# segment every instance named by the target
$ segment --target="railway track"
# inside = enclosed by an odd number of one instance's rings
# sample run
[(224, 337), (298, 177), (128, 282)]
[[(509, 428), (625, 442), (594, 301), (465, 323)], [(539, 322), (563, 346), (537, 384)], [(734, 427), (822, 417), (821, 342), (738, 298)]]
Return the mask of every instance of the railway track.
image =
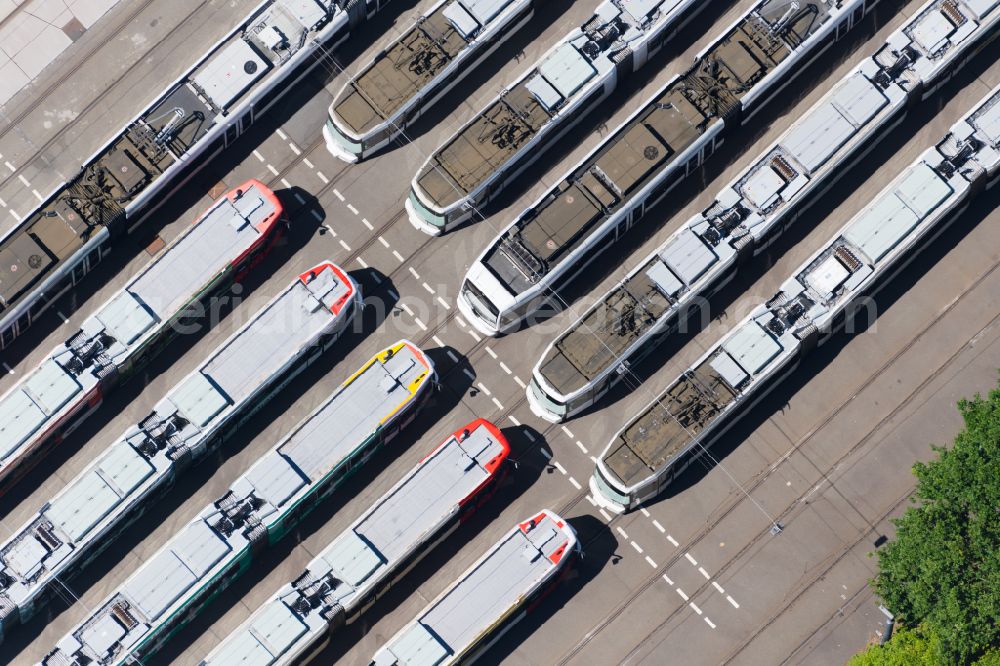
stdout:
[[(861, 395), (856, 392), (801, 438), (796, 445), (777, 462), (755, 476), (746, 493), (737, 496), (708, 522), (687, 544), (685, 550), (690, 550), (705, 540), (719, 524), (747, 501), (751, 493), (761, 486), (777, 469), (782, 461), (799, 450), (835, 419)], [(557, 663), (564, 665), (577, 655), (631, 604), (658, 581), (664, 573), (683, 557), (678, 549), (678, 554), (671, 558), (595, 625), (583, 634), (584, 638), (569, 650)], [(886, 372), (936, 324), (944, 318), (967, 296), (1000, 268), (1000, 262), (996, 262), (936, 315), (896, 353), (865, 380), (860, 386), (867, 386)], [(939, 375), (942, 369), (954, 361), (964, 348), (964, 343), (937, 367), (929, 371), (925, 380), (918, 385), (892, 410), (877, 422), (852, 446), (827, 467), (834, 470), (867, 443), (875, 432), (892, 419), (911, 402), (914, 397)], [(874, 526), (892, 512), (910, 495), (909, 491), (889, 507), (874, 523), (865, 519), (870, 527), (841, 552), (832, 564), (806, 583), (801, 585), (795, 597), (797, 598), (868, 534)], [(625, 659), (634, 655), (650, 640), (681, 612), (685, 612), (685, 604), (666, 615), (654, 629), (636, 643), (637, 647)], [(775, 519), (778, 522), (790, 520), (801, 511), (806, 497), (813, 491), (811, 484), (809, 489), (787, 505)], [(757, 543), (759, 539), (753, 539), (722, 564), (715, 574), (716, 579), (722, 575)], [(982, 332), (1000, 322), (999, 314), (969, 339), (974, 339)], [(727, 658), (727, 662), (735, 658), (752, 640), (752, 635)], [(706, 582), (689, 595), (693, 598), (708, 589), (711, 584)], [(782, 610), (757, 629), (755, 636), (765, 629), (781, 614)], [(833, 483), (827, 473), (823, 471), (820, 481)], [(785, 607), (794, 603), (794, 598)]]

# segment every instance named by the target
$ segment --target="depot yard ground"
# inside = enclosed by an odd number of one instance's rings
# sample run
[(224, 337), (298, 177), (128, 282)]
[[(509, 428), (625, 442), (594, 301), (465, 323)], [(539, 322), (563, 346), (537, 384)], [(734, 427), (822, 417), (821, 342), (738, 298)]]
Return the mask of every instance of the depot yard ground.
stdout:
[[(9, 534), (301, 270), (329, 258), (353, 272), (371, 301), (362, 333), (349, 337), (225, 446), (219, 456), (192, 470), (33, 621), (7, 638), (3, 650), (19, 661), (35, 661), (183, 525), (378, 349), (405, 335), (431, 351), (443, 385), (420, 418), (304, 524), (294, 539), (267, 553), (154, 660), (193, 665), (451, 431), (478, 416), (504, 427), (519, 465), (513, 480), (480, 515), (447, 540), (358, 622), (339, 632), (320, 658), (363, 663), (516, 521), (545, 506), (562, 513), (579, 531), (587, 554), (573, 576), (484, 659), (504, 664), (603, 663), (835, 663), (860, 650), (882, 621), (866, 582), (876, 570), (872, 552), (913, 489), (912, 462), (931, 458), (930, 443), (948, 443), (961, 426), (955, 401), (995, 385), (1000, 358), (1000, 227), (996, 192), (986, 193), (877, 297), (878, 319), (862, 334), (838, 336), (814, 354), (712, 449), (721, 464), (693, 467), (666, 496), (640, 511), (616, 518), (598, 510), (584, 492), (596, 458), (615, 431), (755, 304), (771, 296), (791, 271), (1000, 81), (1000, 65), (983, 54), (894, 132), (713, 302), (709, 326), (657, 351), (640, 369), (642, 386), (615, 390), (596, 410), (559, 427), (542, 422), (528, 410), (523, 390), (542, 348), (586, 306), (695, 212), (922, 3), (886, 0), (849, 41), (835, 45), (754, 122), (646, 218), (573, 289), (573, 306), (547, 323), (497, 339), (484, 339), (455, 313), (454, 297), (468, 266), (496, 233), (552, 184), (752, 3), (717, 3), (512, 186), (483, 221), (434, 240), (413, 229), (401, 213), (411, 178), (433, 149), (599, 3), (585, 0), (546, 3), (527, 26), (413, 128), (407, 143), (352, 167), (328, 154), (319, 133), (329, 103), (346, 78), (332, 66), (320, 69), (226, 156), (194, 179), (181, 196), (156, 213), (137, 236), (123, 241), (83, 291), (54, 311), (6, 360), (12, 374), (0, 379), (3, 391), (149, 260), (145, 247), (175, 237), (221, 190), (256, 176), (276, 189), (292, 213), (287, 238), (251, 278), (239, 303), (211, 330), (180, 338), (133, 384), (113, 395), (92, 419), (3, 501), (2, 533)], [(187, 54), (203, 51), (255, 3), (156, 2), (133, 17), (118, 6), (88, 33), (121, 26), (121, 40), (141, 32), (147, 39), (130, 57), (143, 64), (117, 83), (107, 61), (115, 41), (88, 56), (69, 79), (49, 69), (51, 94), (35, 99), (14, 98), (23, 120), (0, 135), (0, 152), (11, 164), (0, 186), (6, 209), (25, 212), (60, 179), (50, 168), (52, 150), (84, 159), (134, 113), (134, 90), (160, 90), (182, 70)], [(354, 72), (431, 1), (393, 5), (335, 56), (340, 66)], [(62, 126), (45, 127), (46, 111), (77, 106), (86, 110)], [(772, 536), (773, 520), (785, 528)]]

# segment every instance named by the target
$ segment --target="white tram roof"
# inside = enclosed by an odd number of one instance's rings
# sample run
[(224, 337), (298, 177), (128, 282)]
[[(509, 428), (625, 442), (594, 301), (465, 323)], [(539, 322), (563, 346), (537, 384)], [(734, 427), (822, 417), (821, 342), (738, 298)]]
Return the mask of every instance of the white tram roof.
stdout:
[[(402, 342), (391, 348), (396, 351), (387, 359), (383, 352), (348, 381), (327, 401), (231, 485), (229, 492), (209, 505), (148, 560), (79, 625), (59, 641), (54, 652), (46, 658), (46, 663), (59, 664), (82, 655), (100, 665), (117, 662), (201, 587), (211, 582), (232, 557), (250, 545), (248, 523), (232, 524), (231, 530), (221, 526), (229, 519), (225, 507), (238, 508), (254, 497), (265, 502), (251, 512), (266, 528), (280, 520), (294, 495), (303, 496), (309, 488), (375, 434), (384, 422), (388, 424), (417, 391), (424, 386), (432, 368), (412, 343)], [(296, 446), (316, 452), (310, 462), (289, 453)], [(346, 417), (363, 419), (363, 424), (344, 429)], [(127, 621), (106, 621), (113, 614)]]
[[(461, 503), (493, 473), (485, 467), (505, 451), (505, 445), (481, 422), (463, 440), (453, 434), (370, 508), (309, 564), (303, 576), (286, 585), (245, 623), (214, 649), (204, 663), (214, 666), (268, 666), (278, 660), (306, 633), (312, 633), (311, 641), (326, 629), (326, 621), (312, 619), (332, 603), (338, 603), (349, 611), (365, 590), (403, 565), (407, 556), (424, 543), (436, 537), (438, 531), (459, 509)], [(302, 596), (300, 586), (306, 587), (333, 578), (330, 593), (317, 608), (310, 605), (308, 618), (295, 611), (294, 602)]]
[(121, 322), (120, 315), (134, 309), (144, 309), (159, 322), (168, 319), (209, 281), (252, 246), (259, 238), (264, 230), (259, 226), (277, 211), (268, 194), (255, 185), (250, 185), (240, 198), (231, 202), (226, 196), (216, 202), (204, 217), (141, 271), (124, 289), (121, 297), (131, 296), (134, 302), (131, 308), (118, 305), (111, 313), (103, 310), (96, 315), (109, 329), (114, 330)]
[(781, 143), (796, 160), (810, 172), (816, 171), (848, 141), (854, 136), (858, 129), (863, 126), (888, 103), (886, 95), (861, 72), (855, 72), (839, 85), (834, 93), (813, 109), (804, 117), (785, 135)]
[(951, 194), (952, 188), (926, 163), (920, 162), (908, 171), (903, 180), (893, 189), (881, 195), (861, 213), (844, 233), (844, 237), (864, 253), (872, 263), (877, 262), (891, 250), (923, 219)]
[[(512, 0), (460, 0), (450, 5), (444, 11), (445, 16), (454, 22), (456, 26), (461, 28), (465, 34), (469, 34), (493, 20), (499, 13), (512, 3)], [(470, 24), (465, 16), (474, 20), (475, 25)]]
[(929, 0), (909, 18), (901, 28), (889, 36), (886, 49), (876, 55), (876, 60), (887, 67), (907, 50), (918, 55), (908, 66), (912, 72), (912, 76), (925, 83), (934, 78), (938, 70), (949, 65), (951, 56), (959, 49), (968, 46), (970, 37), (989, 29), (986, 24), (995, 25), (1000, 15), (995, 13), (1000, 4), (997, 0), (957, 0), (945, 2), (937, 0)]
[(976, 121), (1000, 102), (1000, 86), (958, 123), (938, 146), (928, 150), (902, 172), (875, 199), (795, 271), (778, 292), (720, 340), (617, 434), (602, 454), (598, 466), (632, 489), (646, 482), (727, 418), (730, 408), (764, 382), (773, 381), (779, 365), (791, 358), (805, 336), (829, 331), (835, 318), (854, 297), (893, 269), (890, 262), (901, 259), (905, 253), (915, 251), (916, 243), (931, 232), (971, 189), (971, 184), (999, 166), (998, 153), (983, 134), (980, 142), (964, 143)]
[[(155, 258), (123, 289), (83, 323), (81, 331), (89, 339), (104, 330), (116, 340), (105, 352), (120, 364), (132, 351), (135, 342), (157, 325), (167, 321), (217, 274), (256, 242), (265, 229), (259, 225), (276, 211), (271, 199), (253, 184), (236, 203), (223, 198), (198, 222)], [(67, 345), (62, 345), (0, 400), (0, 460), (12, 456), (64, 408), (76, 396), (97, 382), (89, 373), (75, 374), (63, 367), (73, 356)]]
[(46, 422), (75, 396), (82, 391), (82, 385), (74, 376), (66, 372), (54, 359), (47, 359), (19, 385), (0, 400), (0, 461), (14, 453), (30, 438), (44, 426)]
[(468, 438), (461, 440), (452, 436), (406, 479), (383, 497), (347, 531), (334, 541), (309, 567), (312, 573), (319, 575), (329, 571), (335, 572), (340, 579), (355, 587), (359, 586), (381, 567), (398, 563), (422, 536), (458, 508), (459, 502), (466, 498), (492, 474), (483, 467), (503, 452), (503, 446), (485, 426), (481, 425), (471, 432)]
[(376, 653), (373, 663), (377, 666), (432, 666), (460, 654), (485, 633), (512, 608), (516, 606), (551, 574), (568, 555), (576, 540), (575, 533), (558, 516), (546, 511), (539, 515), (534, 525), (522, 523), (509, 532), (413, 621)]
[[(324, 332), (333, 328), (341, 314), (333, 309), (357, 288), (341, 270), (327, 263), (303, 275), (315, 275), (311, 282), (301, 276), (253, 316), (250, 321), (209, 355), (199, 368), (171, 390), (150, 415), (129, 429), (0, 547), (0, 571), (15, 579), (0, 595), (21, 604), (48, 584), (56, 568), (63, 568), (91, 538), (107, 538), (90, 532), (104, 521), (112, 521), (133, 502), (141, 501), (142, 495), (136, 493), (150, 477), (166, 475), (174, 457), (173, 451), (161, 450), (151, 456), (140, 448), (148, 441), (148, 432), (156, 430), (177, 413), (188, 422), (173, 432), (167, 441), (198, 450), (207, 435), (224, 422), (216, 417), (242, 406), (267, 382), (280, 373)], [(62, 544), (53, 553), (40, 547), (36, 533), (43, 528)]]

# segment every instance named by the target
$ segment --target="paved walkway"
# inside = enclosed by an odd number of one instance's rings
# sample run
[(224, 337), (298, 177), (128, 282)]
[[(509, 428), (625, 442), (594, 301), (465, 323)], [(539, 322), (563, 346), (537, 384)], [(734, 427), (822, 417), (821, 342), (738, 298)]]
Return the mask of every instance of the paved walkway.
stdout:
[(109, 10), (117, 4), (120, 0), (0, 0), (0, 107), (32, 81), (71, 44), (77, 40)]

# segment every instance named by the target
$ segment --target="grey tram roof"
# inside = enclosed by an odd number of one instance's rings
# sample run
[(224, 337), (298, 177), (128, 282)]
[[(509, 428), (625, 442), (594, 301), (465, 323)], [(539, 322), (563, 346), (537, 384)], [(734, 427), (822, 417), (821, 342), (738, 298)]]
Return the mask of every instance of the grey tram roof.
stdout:
[[(151, 413), (129, 429), (0, 547), (0, 570), (8, 582), (0, 587), (0, 608), (9, 603), (16, 606), (28, 603), (59, 573), (85, 554), (86, 549), (101, 539), (126, 511), (140, 502), (156, 485), (173, 473), (172, 463), (185, 451), (202, 452), (208, 440), (230, 417), (251, 405), (255, 395), (278, 376), (325, 332), (331, 330), (348, 311), (335, 315), (330, 307), (353, 288), (328, 268), (307, 284), (298, 278), (201, 363), (198, 369), (173, 388)], [(164, 441), (165, 447), (156, 447), (156, 441)], [(47, 541), (57, 546), (43, 546)]]
[(275, 207), (256, 185), (250, 185), (235, 202), (223, 197), (205, 214), (204, 218), (148, 265), (107, 306), (84, 324), (84, 331), (90, 333), (92, 329), (101, 328), (111, 333), (115, 338), (128, 344), (153, 325), (168, 320), (217, 274), (253, 245), (260, 237), (259, 225), (275, 213)]
[(730, 110), (742, 106), (742, 100), (755, 93), (755, 88), (775, 84), (768, 75), (789, 58), (796, 58), (834, 11), (832, 0), (816, 0), (805, 3), (812, 11), (802, 11), (799, 18), (784, 24), (789, 4), (783, 0), (769, 0), (752, 7), (731, 29), (719, 36), (688, 72), (674, 78), (596, 149), (495, 239), (481, 261), (511, 294), (520, 294), (544, 282), (549, 274), (577, 250), (587, 245), (588, 238), (622, 211), (633, 196), (688, 154)]
[(509, 21), (515, 14), (500, 14), (514, 5), (531, 6), (526, 0), (443, 0), (382, 52), (353, 80), (342, 89), (332, 107), (337, 119), (359, 136), (363, 136), (393, 118), (423, 90), (442, 74), (451, 63), (485, 41), (478, 39), (484, 31), (492, 29), (491, 23), (499, 17)]
[[(682, 305), (709, 288), (737, 258), (732, 243), (743, 234), (761, 238), (813, 190), (809, 188), (835, 172), (849, 156), (865, 147), (865, 140), (885, 124), (890, 116), (907, 106), (907, 91), (914, 89), (915, 66), (926, 58), (922, 55), (890, 76), (889, 69), (897, 63), (895, 52), (888, 46), (859, 64), (740, 175), (717, 195), (715, 202), (680, 229), (547, 347), (536, 371), (549, 386), (564, 396), (570, 396), (601, 380), (657, 327), (677, 315)], [(920, 80), (928, 87), (959, 58), (961, 51), (988, 37), (990, 31), (980, 22), (976, 33), (966, 34), (961, 42), (950, 43), (934, 53), (935, 68), (921, 68)], [(888, 44), (898, 44), (930, 12), (940, 12), (940, 3), (931, 2), (888, 38)], [(1000, 1), (992, 4), (995, 15), (972, 15), (965, 6), (956, 6), (951, 13), (965, 16), (965, 22), (984, 17), (996, 22)], [(739, 226), (726, 228), (732, 215), (738, 216)]]
[(937, 147), (926, 151), (792, 274), (778, 293), (727, 334), (616, 435), (601, 457), (600, 464), (626, 486), (636, 486), (673, 463), (709, 431), (719, 426), (731, 408), (777, 375), (802, 346), (802, 340), (818, 331), (829, 331), (836, 317), (860, 294), (869, 293), (920, 240), (928, 236), (974, 189), (971, 185), (1000, 169), (1000, 144), (976, 123), (989, 127), (1000, 118), (1000, 86), (959, 123)]
[[(246, 550), (254, 538), (268, 538), (265, 532), (278, 523), (292, 506), (315, 489), (316, 484), (379, 431), (381, 421), (391, 422), (395, 414), (414, 397), (408, 386), (420, 376), (433, 371), (407, 344), (384, 362), (376, 360), (340, 389), (233, 483), (226, 494), (208, 506), (152, 556), (80, 624), (60, 640), (44, 662), (50, 666), (74, 663), (73, 659), (85, 658), (96, 664), (117, 663), (172, 614)], [(416, 391), (427, 387), (425, 380)]]
[(551, 574), (558, 566), (549, 559), (568, 539), (565, 527), (560, 528), (553, 514), (545, 513), (535, 526), (524, 532), (519, 525), (505, 535), (486, 555), (461, 576), (457, 582), (436, 599), (374, 656), (374, 666), (431, 666), (454, 658), (462, 653)]
[[(512, 160), (517, 159), (535, 136), (544, 130), (555, 117), (562, 123), (569, 116), (587, 111), (566, 109), (615, 72), (616, 59), (630, 57), (629, 48), (638, 48), (651, 30), (679, 17), (673, 15), (685, 0), (605, 0), (583, 26), (570, 32), (536, 64), (445, 143), (426, 161), (414, 179), (414, 184), (431, 203), (441, 209), (449, 208), (474, 192)], [(611, 33), (611, 25), (618, 31), (615, 39), (590, 40), (588, 33)]]
[[(453, 436), (380, 499), (315, 558), (295, 581), (284, 586), (240, 627), (221, 642), (203, 663), (214, 666), (265, 666), (290, 660), (327, 631), (327, 623), (323, 616), (339, 605), (350, 613), (366, 592), (407, 564), (408, 556), (421, 546), (437, 537), (440, 530), (459, 511), (459, 503), (471, 494), (490, 475), (483, 467), (502, 452), (502, 446), (484, 425), (479, 425), (463, 440)], [(317, 595), (319, 604), (308, 603)]]
[(259, 4), (246, 18), (233, 17), (232, 32), (209, 52), (191, 61), (192, 66), (83, 164), (62, 164), (62, 171), (74, 174), (14, 229), (0, 237), (0, 266), (14, 266), (15, 270), (0, 270), (0, 317), (8, 314), (57, 270), (78, 253), (107, 226), (119, 227), (128, 208), (144, 196), (170, 167), (177, 167), (234, 108), (240, 105), (275, 72), (294, 59), (311, 38), (324, 38), (323, 30), (332, 32), (342, 24), (335, 18), (344, 15), (339, 0), (278, 0)]
[[(236, 203), (224, 198), (215, 204), (199, 223), (192, 226), (177, 240), (155, 258), (119, 292), (83, 323), (81, 330), (53, 352), (40, 366), (0, 399), (0, 460), (12, 457), (35, 434), (57, 419), (61, 411), (74, 398), (95, 385), (99, 376), (111, 365), (123, 364), (142, 342), (168, 321), (224, 268), (256, 242), (262, 233), (256, 227), (274, 212), (274, 207), (254, 185)], [(100, 354), (75, 372), (70, 366), (77, 361), (77, 341), (91, 341), (102, 337)]]

